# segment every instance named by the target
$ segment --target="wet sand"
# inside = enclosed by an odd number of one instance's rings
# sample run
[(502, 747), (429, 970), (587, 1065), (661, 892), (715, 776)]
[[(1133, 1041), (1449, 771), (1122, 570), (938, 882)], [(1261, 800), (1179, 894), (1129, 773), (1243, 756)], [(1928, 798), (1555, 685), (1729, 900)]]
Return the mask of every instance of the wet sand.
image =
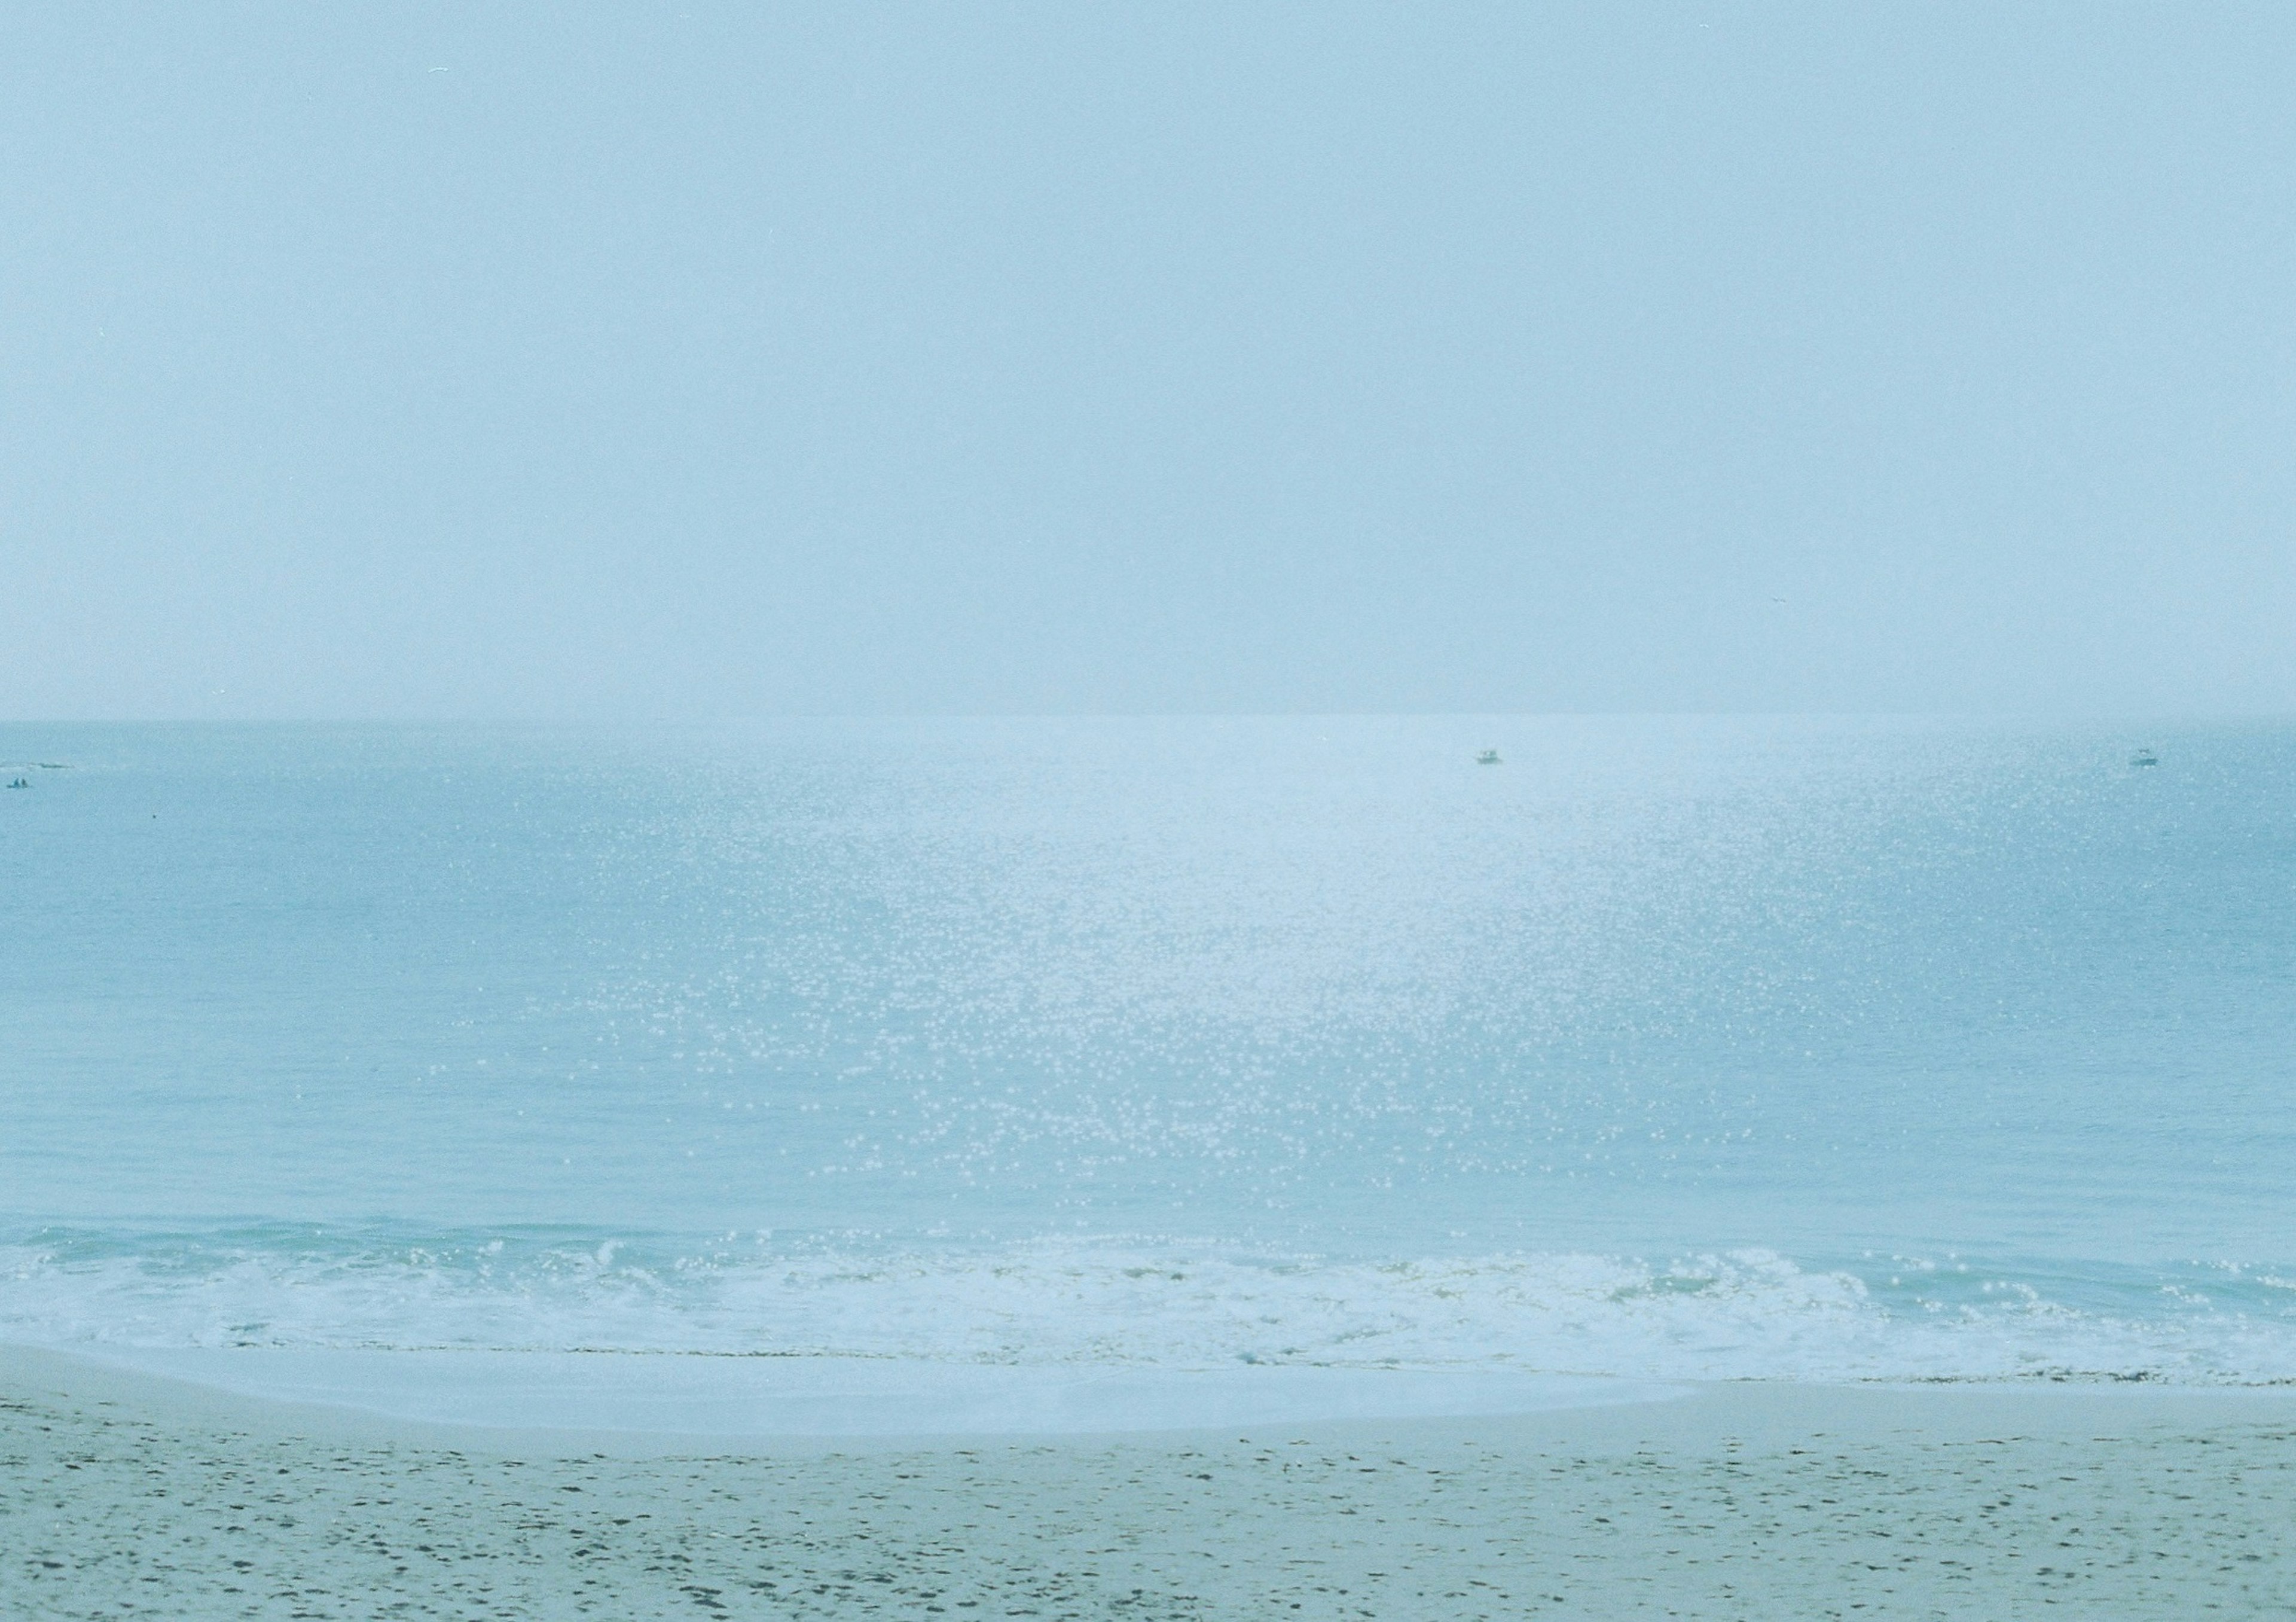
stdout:
[(2296, 1393), (2075, 1387), (1842, 1388), (1756, 1384), (1703, 1387), (1678, 1401), (1471, 1420), (1355, 1420), (1101, 1437), (717, 1440), (703, 1437), (431, 1427), (235, 1396), (24, 1350), (0, 1349), (0, 1616), (12, 1618), (1424, 1618), (2288, 1617), (2296, 1598)]

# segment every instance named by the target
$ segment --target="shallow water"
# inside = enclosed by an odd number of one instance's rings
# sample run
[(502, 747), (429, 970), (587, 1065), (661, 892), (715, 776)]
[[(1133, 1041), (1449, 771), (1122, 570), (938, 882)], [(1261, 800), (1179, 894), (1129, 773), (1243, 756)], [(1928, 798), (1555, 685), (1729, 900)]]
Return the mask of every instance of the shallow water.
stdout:
[(1260, 1363), (1711, 1376), (2003, 1378), (2046, 1373), (2248, 1382), (2296, 1372), (2296, 728), (1497, 719), (819, 723), (651, 733), (311, 727), (0, 728), (0, 862), (10, 904), (0, 951), (0, 1338), (106, 1347), (588, 1347), (863, 1354), (930, 1363), (1183, 1368)]

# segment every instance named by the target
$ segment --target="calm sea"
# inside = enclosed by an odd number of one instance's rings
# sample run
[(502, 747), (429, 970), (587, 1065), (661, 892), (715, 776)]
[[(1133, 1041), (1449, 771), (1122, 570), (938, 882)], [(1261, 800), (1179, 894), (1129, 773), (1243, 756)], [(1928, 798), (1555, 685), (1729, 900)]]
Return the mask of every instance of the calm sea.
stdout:
[(2115, 1378), (2243, 1383), (2296, 1378), (2296, 727), (1457, 718), (853, 722), (617, 731), (289, 726), (0, 727), (0, 1338), (91, 1348), (488, 1348), (826, 1353), (964, 1365), (1480, 1367), (1660, 1377)]

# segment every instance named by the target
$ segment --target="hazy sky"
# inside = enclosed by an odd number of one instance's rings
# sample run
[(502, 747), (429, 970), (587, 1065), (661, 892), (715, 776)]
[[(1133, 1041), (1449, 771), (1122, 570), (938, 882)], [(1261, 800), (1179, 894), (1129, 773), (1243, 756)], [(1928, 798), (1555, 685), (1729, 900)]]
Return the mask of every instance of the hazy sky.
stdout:
[(2296, 711), (2296, 10), (2284, 5), (102, 5), (12, 4), (0, 45), (0, 714), (20, 716), (729, 715), (791, 711), (1886, 709)]

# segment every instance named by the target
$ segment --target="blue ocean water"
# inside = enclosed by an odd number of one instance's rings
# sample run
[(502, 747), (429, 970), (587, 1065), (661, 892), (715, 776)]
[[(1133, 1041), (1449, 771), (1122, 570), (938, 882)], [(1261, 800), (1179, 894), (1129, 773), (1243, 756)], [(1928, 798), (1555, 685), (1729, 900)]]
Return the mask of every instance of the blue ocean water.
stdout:
[(2296, 1379), (2296, 727), (1709, 719), (1314, 719), (795, 722), (646, 732), (387, 727), (0, 728), (0, 1338), (95, 1348), (502, 1348), (837, 1354), (935, 1363), (1187, 1369), (1259, 1363), (1836, 1379)]

